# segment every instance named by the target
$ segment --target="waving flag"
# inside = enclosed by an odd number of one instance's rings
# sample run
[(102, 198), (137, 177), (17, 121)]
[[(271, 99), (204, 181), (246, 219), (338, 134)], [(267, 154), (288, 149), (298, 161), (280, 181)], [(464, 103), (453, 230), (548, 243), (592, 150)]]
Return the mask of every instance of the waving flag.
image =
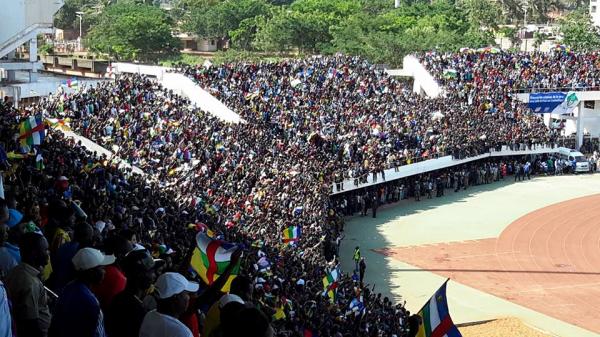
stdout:
[(288, 226), (283, 232), (283, 242), (286, 243), (292, 244), (297, 241), (298, 241), (301, 235), (301, 228), (298, 226)]
[(72, 78), (65, 81), (64, 84), (69, 88), (76, 89), (74, 90), (78, 89), (78, 80), (76, 78)]
[(448, 279), (436, 292), (418, 313), (421, 318), (422, 322), (417, 333), (417, 337), (460, 337), (462, 336), (452, 321), (448, 308), (446, 294), (446, 285), (448, 281)]
[(28, 146), (41, 145), (45, 137), (45, 124), (41, 118), (39, 117), (30, 116), (20, 123), (19, 130), (19, 141), (22, 146)]
[[(213, 239), (203, 232), (199, 232), (196, 237), (197, 246), (194, 251), (191, 261), (191, 267), (202, 279), (208, 285), (212, 284), (225, 270), (230, 263), (231, 257), (238, 247), (236, 245), (219, 240)], [(233, 269), (229, 278), (221, 290), (224, 292), (228, 292), (232, 281), (238, 274), (240, 267), (238, 263)]]
[(366, 308), (363, 302), (362, 301), (362, 297), (361, 295), (359, 300), (359, 298), (353, 298), (349, 306), (349, 311), (347, 314), (355, 313), (355, 317), (356, 316), (364, 314), (366, 312)]
[(336, 268), (332, 270), (323, 278), (323, 283), (324, 289), (323, 296), (328, 296), (332, 301), (336, 298), (335, 297), (337, 291), (339, 275), (339, 270)]

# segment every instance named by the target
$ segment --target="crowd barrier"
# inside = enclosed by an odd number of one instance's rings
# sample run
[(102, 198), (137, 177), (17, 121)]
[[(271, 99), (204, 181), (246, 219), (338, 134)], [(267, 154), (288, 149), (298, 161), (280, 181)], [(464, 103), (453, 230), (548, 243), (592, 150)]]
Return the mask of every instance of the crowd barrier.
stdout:
[(354, 177), (346, 179), (342, 182), (336, 182), (332, 184), (332, 190), (331, 195), (334, 195), (383, 183), (391, 181), (421, 174), (467, 163), (491, 157), (497, 157), (521, 155), (544, 154), (557, 152), (558, 146), (541, 144), (515, 144), (508, 146), (503, 146), (491, 149), (481, 154), (463, 157), (459, 156), (447, 155), (436, 158), (423, 160), (411, 160), (410, 164), (389, 168), (383, 171), (385, 173), (373, 172), (358, 177)]

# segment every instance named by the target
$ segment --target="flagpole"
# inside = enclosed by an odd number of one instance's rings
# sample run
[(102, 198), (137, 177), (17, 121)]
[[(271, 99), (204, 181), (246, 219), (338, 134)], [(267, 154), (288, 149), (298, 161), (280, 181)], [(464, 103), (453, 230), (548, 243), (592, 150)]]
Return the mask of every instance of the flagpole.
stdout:
[[(422, 311), (429, 302), (429, 299), (421, 308), (418, 312), (417, 310), (417, 314)], [(436, 291), (436, 292), (443, 286), (451, 279), (449, 278), (447, 278), (443, 284), (439, 287), (438, 288)], [(435, 296), (435, 293), (434, 294)], [(431, 297), (430, 298), (431, 300)]]

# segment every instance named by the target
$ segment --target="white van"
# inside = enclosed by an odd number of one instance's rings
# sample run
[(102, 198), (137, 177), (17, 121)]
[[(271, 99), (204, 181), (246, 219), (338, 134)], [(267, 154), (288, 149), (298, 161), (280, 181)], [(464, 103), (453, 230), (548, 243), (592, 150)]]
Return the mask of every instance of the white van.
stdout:
[(570, 166), (573, 161), (577, 162), (576, 163), (576, 167), (575, 172), (590, 172), (590, 164), (588, 160), (581, 152), (569, 148), (560, 147), (558, 150), (558, 154), (560, 158), (567, 161)]

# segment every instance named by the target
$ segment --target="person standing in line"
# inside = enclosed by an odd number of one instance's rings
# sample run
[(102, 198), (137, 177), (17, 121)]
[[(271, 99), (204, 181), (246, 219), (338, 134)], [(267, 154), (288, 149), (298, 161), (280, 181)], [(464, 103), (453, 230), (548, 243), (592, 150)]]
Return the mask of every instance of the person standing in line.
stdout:
[(365, 276), (366, 266), (365, 258), (363, 257), (361, 257), (359, 264), (359, 277), (360, 283), (362, 286), (364, 277)]
[(415, 184), (415, 199), (416, 201), (420, 201), (421, 188), (421, 184), (419, 180), (417, 180)]
[(377, 193), (376, 191), (372, 199), (372, 217), (375, 218), (376, 218), (376, 214), (379, 203), (379, 199)]

